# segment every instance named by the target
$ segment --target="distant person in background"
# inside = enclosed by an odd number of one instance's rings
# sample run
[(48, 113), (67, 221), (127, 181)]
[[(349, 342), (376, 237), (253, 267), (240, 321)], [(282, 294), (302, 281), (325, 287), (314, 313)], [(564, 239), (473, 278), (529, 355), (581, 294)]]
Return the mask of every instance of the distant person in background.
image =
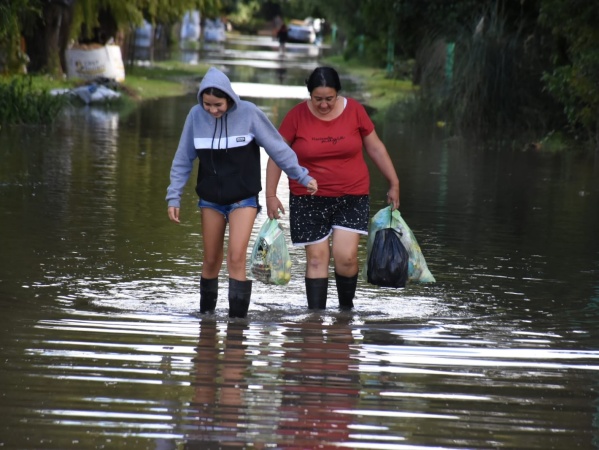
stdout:
[(281, 54), (285, 54), (285, 51), (286, 43), (288, 40), (288, 28), (287, 26), (284, 22), (279, 29), (277, 33), (277, 37), (279, 42), (279, 53)]
[(278, 39), (277, 35), (280, 28), (283, 23), (283, 19), (280, 15), (276, 15), (273, 20), (272, 37), (273, 40), (278, 40)]
[(313, 22), (313, 26), (315, 33), (315, 45), (320, 45), (322, 44), (323, 36), (323, 20), (319, 18), (315, 18)]
[[(364, 108), (357, 100), (339, 95), (341, 85), (338, 73), (331, 67), (317, 67), (306, 81), (310, 98), (293, 107), (282, 121), (279, 131), (285, 140), (296, 153), (300, 164), (308, 169), (311, 175), (317, 177), (319, 186), (318, 195), (306, 195), (303, 188), (294, 181), (289, 179), (290, 193), (290, 232), (292, 244), (305, 247), (306, 255), (305, 283), (308, 309), (326, 309), (330, 257), (332, 252), (339, 305), (340, 309), (352, 309), (356, 289), (359, 269), (357, 256), (360, 236), (368, 234), (370, 177), (363, 153), (364, 149), (376, 167), (388, 181), (387, 202), (394, 209), (399, 208), (399, 180), (387, 149), (376, 133), (374, 125)], [(273, 160), (268, 160), (266, 178), (266, 198), (268, 218), (279, 218), (279, 211), (284, 212), (284, 207), (276, 195), (281, 170)]]

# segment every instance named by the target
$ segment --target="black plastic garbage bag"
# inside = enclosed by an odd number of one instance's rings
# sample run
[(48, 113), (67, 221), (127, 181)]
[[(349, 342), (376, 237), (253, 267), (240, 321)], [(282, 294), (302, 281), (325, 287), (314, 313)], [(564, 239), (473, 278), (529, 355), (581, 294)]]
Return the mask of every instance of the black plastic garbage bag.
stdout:
[(367, 276), (369, 259), (374, 240), (379, 230), (391, 228), (398, 232), (402, 243), (409, 255), (408, 270), (408, 283), (412, 282), (421, 283), (434, 283), (435, 279), (428, 267), (420, 247), (414, 234), (397, 209), (391, 211), (391, 207), (387, 206), (376, 213), (372, 218), (370, 222), (367, 244), (367, 256), (364, 260), (361, 272), (361, 278), (365, 281), (369, 281)]
[(399, 232), (392, 228), (384, 228), (376, 232), (368, 260), (367, 269), (367, 281), (372, 284), (383, 287), (391, 287), (396, 288), (405, 287), (408, 277), (409, 254), (401, 241)]

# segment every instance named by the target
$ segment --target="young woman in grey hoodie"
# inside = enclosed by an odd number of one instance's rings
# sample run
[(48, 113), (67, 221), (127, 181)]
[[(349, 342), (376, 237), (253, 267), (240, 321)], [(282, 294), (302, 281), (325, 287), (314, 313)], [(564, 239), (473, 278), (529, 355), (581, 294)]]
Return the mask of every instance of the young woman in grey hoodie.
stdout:
[(180, 203), (182, 191), (191, 173), (195, 159), (199, 159), (196, 191), (200, 200), (203, 245), (204, 249), (200, 285), (200, 313), (213, 312), (216, 306), (218, 291), (218, 277), (224, 257), (224, 240), (227, 223), (229, 224), (229, 239), (226, 258), (229, 277), (229, 317), (246, 317), (250, 302), (252, 282), (246, 278), (246, 256), (254, 221), (261, 207), (258, 202), (258, 194), (261, 190), (260, 146), (264, 148), (267, 153), (288, 176), (306, 187), (306, 193), (313, 194), (318, 190), (317, 183), (298, 162), (296, 155), (285, 142), (265, 114), (253, 103), (243, 100), (233, 91), (229, 78), (215, 67), (209, 69), (200, 84), (198, 95), (199, 104), (192, 107), (186, 119), (170, 172), (170, 184), (167, 189), (168, 215), (171, 222), (180, 223)]

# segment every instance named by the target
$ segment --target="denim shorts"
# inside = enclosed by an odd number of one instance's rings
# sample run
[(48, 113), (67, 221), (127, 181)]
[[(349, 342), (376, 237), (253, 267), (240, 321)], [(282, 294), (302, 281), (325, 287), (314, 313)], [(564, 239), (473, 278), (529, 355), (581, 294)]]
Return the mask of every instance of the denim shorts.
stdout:
[(257, 213), (261, 212), (261, 207), (258, 200), (258, 196), (254, 196), (228, 205), (221, 205), (201, 199), (197, 205), (201, 208), (210, 208), (219, 212), (225, 217), (226, 222), (228, 222), (230, 213), (236, 209), (240, 208), (249, 207), (257, 208)]
[(346, 195), (339, 197), (323, 197), (315, 195), (290, 195), (289, 207), (290, 213), (290, 234), (293, 245), (302, 246), (317, 243), (323, 241), (329, 237), (334, 229), (342, 229), (364, 235), (368, 234), (369, 216), (369, 195)]

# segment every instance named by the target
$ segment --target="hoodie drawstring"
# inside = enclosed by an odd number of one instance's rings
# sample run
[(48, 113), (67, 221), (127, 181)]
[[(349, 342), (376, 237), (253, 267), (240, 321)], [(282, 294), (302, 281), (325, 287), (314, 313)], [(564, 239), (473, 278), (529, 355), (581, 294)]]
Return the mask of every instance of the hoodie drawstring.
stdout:
[(218, 119), (215, 119), (215, 125), (212, 138), (211, 145), (211, 153), (210, 151), (211, 161), (212, 165), (214, 174), (216, 174), (216, 168), (214, 162), (213, 154), (214, 150), (214, 141), (217, 129)]
[(223, 121), (221, 116), (221, 118), (217, 120), (220, 120), (221, 124), (219, 136), (218, 148), (220, 151), (221, 147), (221, 144), (223, 128)]
[(226, 145), (225, 149), (228, 154), (228, 114), (225, 114), (225, 129)]
[[(222, 117), (215, 119), (215, 125), (212, 138), (210, 156), (211, 154), (211, 161), (213, 168), (213, 173), (215, 174), (217, 173), (214, 161), (213, 155), (215, 147), (214, 144), (216, 134), (218, 126), (218, 122), (220, 119), (221, 124), (219, 136), (218, 147), (219, 151), (221, 148), (221, 144), (223, 128), (223, 121)], [(228, 154), (228, 114), (225, 114), (224, 117), (225, 145), (225, 150)]]

